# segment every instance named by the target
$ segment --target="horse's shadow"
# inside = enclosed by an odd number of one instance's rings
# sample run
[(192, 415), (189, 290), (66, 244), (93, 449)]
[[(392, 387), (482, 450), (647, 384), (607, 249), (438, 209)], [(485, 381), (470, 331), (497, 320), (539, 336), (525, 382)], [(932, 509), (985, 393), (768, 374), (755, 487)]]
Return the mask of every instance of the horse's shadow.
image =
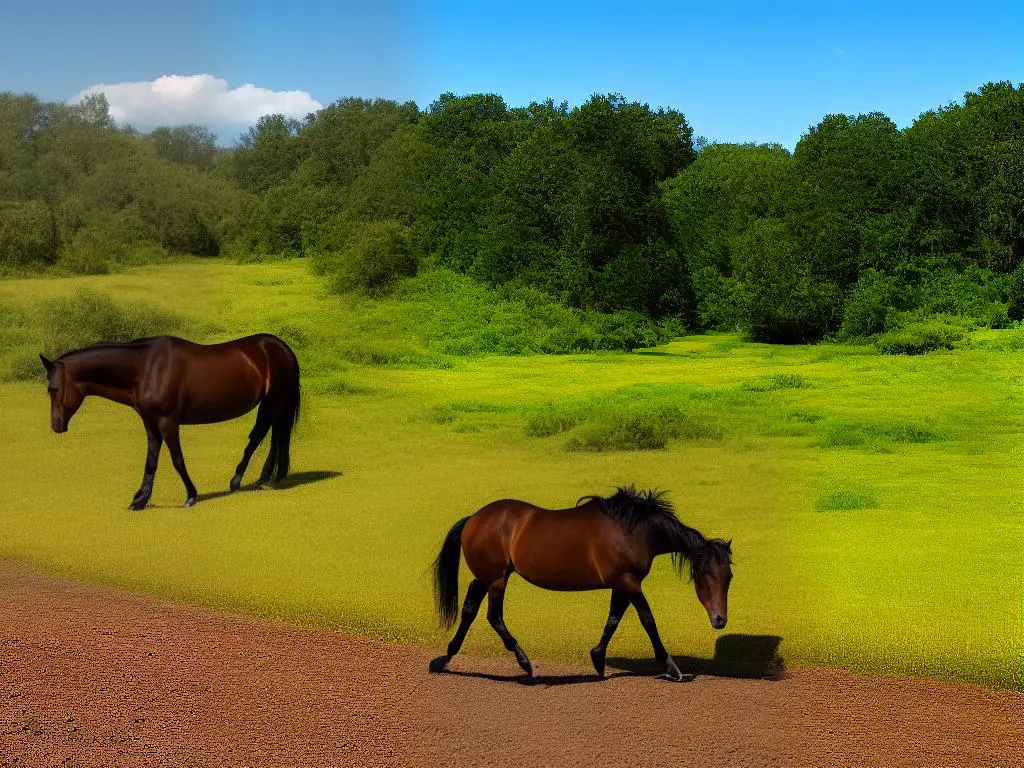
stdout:
[[(719, 637), (716, 642), (714, 656), (709, 659), (686, 656), (674, 656), (675, 662), (684, 675), (777, 680), (784, 676), (785, 670), (784, 663), (778, 651), (783, 638), (772, 635), (758, 635), (728, 634)], [(609, 667), (640, 675), (661, 673), (663, 665), (653, 659), (608, 658), (606, 663)]]
[[(273, 490), (283, 490), (331, 479), (341, 476), (342, 472), (331, 470), (313, 470), (290, 474), (287, 478), (266, 484), (255, 482), (242, 486), (237, 493), (242, 493), (264, 489)], [(223, 490), (200, 494), (198, 500), (207, 501), (231, 495), (233, 491)]]
[[(780, 636), (731, 634), (719, 637), (716, 643), (714, 656), (710, 659), (686, 656), (674, 656), (677, 665), (688, 681), (699, 675), (705, 676), (774, 680), (782, 678), (785, 672), (784, 663), (778, 652), (782, 640)], [(597, 674), (553, 675), (541, 675), (529, 678), (524, 675), (505, 675), (446, 669), (442, 674), (529, 685), (554, 686), (601, 682)], [(635, 659), (612, 657), (607, 659), (608, 668), (620, 671), (606, 673), (605, 679), (636, 676), (657, 676), (664, 672), (664, 664), (651, 658)]]

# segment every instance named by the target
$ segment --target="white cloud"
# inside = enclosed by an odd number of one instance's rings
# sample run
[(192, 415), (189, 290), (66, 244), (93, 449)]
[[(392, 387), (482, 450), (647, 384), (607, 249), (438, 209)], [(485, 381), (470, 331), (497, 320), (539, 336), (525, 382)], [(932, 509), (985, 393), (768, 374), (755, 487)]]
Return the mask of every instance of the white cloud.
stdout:
[(229, 90), (227, 81), (208, 74), (188, 75), (168, 75), (149, 81), (93, 85), (83, 90), (71, 100), (76, 103), (85, 97), (100, 92), (105, 94), (110, 107), (110, 115), (116, 122), (141, 126), (174, 125), (188, 123), (207, 125), (255, 123), (262, 115), (280, 113), (297, 119), (323, 107), (306, 91), (273, 91), (248, 84)]

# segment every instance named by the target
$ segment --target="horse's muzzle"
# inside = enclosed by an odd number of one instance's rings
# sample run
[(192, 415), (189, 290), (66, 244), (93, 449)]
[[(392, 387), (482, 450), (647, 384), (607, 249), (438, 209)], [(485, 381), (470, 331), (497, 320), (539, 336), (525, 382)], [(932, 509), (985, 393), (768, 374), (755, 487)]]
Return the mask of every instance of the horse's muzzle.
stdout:
[(58, 434), (66, 433), (68, 431), (68, 427), (66, 423), (58, 424), (60, 423), (53, 423), (52, 426), (53, 431)]
[(727, 619), (723, 616), (717, 615), (710, 621), (714, 629), (719, 630), (724, 629), (727, 623)]

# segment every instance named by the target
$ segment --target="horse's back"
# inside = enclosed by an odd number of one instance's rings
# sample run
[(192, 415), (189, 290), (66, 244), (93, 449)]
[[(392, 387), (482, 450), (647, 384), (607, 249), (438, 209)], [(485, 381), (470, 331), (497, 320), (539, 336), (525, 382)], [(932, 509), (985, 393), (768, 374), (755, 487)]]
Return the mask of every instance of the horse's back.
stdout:
[(566, 509), (550, 510), (514, 498), (489, 503), (469, 519), (463, 534), (463, 548), (468, 566), (476, 573), (504, 571), (511, 567), (530, 582), (545, 588), (567, 590), (601, 588), (618, 569), (614, 563), (609, 567), (608, 550), (630, 550), (630, 544), (621, 527), (592, 503)]
[(172, 336), (153, 337), (145, 342), (148, 352), (147, 365), (146, 398), (153, 407), (163, 411), (176, 411), (180, 423), (208, 423), (228, 420), (242, 415), (254, 408), (268, 393), (274, 381), (293, 387), (298, 385), (298, 369), (294, 354), (283, 341), (269, 334), (257, 334), (229, 341), (213, 344), (202, 344)]

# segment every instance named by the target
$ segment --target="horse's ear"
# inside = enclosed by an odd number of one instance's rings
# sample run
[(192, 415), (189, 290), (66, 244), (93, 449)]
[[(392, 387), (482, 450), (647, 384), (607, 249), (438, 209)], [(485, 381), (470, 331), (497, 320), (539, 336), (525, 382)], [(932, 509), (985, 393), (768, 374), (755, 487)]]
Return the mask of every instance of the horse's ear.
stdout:
[(50, 372), (53, 368), (55, 364), (54, 362), (46, 357), (42, 354), (39, 355), (41, 361), (47, 372)]

